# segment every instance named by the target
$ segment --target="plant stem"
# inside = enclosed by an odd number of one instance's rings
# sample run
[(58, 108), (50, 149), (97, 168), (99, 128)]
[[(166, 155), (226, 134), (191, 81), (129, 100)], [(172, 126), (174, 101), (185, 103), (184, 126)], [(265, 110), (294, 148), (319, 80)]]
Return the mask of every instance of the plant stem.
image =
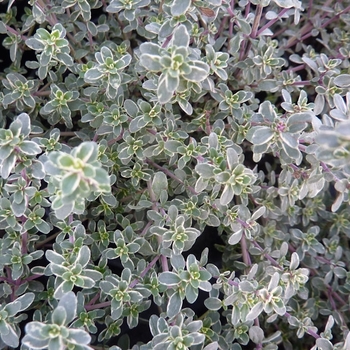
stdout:
[[(160, 170), (171, 178), (182, 184), (184, 184), (184, 182), (176, 176), (168, 169), (161, 166), (152, 161), (151, 159), (147, 158), (146, 159), (146, 163), (147, 163)], [(196, 195), (198, 194), (193, 187), (189, 186), (187, 186), (188, 190), (193, 194)]]
[(251, 260), (248, 249), (247, 244), (246, 235), (245, 237), (245, 232), (243, 232), (242, 237), (240, 242), (241, 244), (242, 255), (244, 263), (249, 267), (250, 265), (251, 267)]
[[(141, 273), (140, 276), (142, 279), (147, 273), (156, 263), (159, 259), (160, 257), (158, 254), (148, 265)], [(130, 283), (129, 288), (134, 288), (139, 281), (139, 279), (135, 279)]]
[[(231, 38), (233, 34), (233, 24), (234, 24), (232, 20), (230, 20), (229, 25), (229, 37)], [(231, 0), (230, 5), (230, 9), (229, 7), (231, 15), (231, 16), (235, 14), (233, 12), (234, 8), (234, 4), (235, 0)]]
[[(283, 270), (283, 267), (273, 258), (268, 254), (266, 253), (264, 253), (264, 257), (268, 259), (274, 266), (282, 270)], [(255, 247), (259, 249), (262, 253), (264, 251), (262, 247), (255, 241), (253, 241), (255, 240), (251, 241)]]
[(263, 6), (260, 4), (257, 5), (257, 6), (255, 15), (252, 27), (252, 31), (250, 35), (251, 38), (254, 39), (258, 36), (258, 28), (260, 23), (263, 10)]
[(289, 9), (285, 8), (278, 14), (276, 18), (273, 19), (268, 22), (262, 27), (257, 31), (256, 35), (258, 36), (265, 30), (269, 28), (281, 18)]

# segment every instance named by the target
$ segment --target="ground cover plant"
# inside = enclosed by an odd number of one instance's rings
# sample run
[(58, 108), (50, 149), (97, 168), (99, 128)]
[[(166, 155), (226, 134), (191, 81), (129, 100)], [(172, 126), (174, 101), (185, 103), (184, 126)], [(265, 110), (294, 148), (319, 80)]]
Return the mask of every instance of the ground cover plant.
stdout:
[(350, 180), (350, 2), (329, 0), (101, 0), (9, 0), (0, 2), (1, 67), (0, 82), (0, 349), (82, 349), (143, 350), (286, 349), (350, 350), (349, 320), (350, 270), (350, 219), (349, 202)]

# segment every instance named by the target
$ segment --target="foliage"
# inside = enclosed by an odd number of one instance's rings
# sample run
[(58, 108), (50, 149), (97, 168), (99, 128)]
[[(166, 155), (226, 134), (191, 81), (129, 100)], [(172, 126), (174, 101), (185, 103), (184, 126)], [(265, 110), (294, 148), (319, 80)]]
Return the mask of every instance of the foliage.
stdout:
[(0, 121), (0, 349), (48, 349), (177, 350), (304, 349), (350, 350), (349, 313), (350, 279), (350, 210), (350, 1), (305, 0), (106, 0), (30, 0), (27, 5), (15, 0), (2, 0), (0, 6), (1, 63)]

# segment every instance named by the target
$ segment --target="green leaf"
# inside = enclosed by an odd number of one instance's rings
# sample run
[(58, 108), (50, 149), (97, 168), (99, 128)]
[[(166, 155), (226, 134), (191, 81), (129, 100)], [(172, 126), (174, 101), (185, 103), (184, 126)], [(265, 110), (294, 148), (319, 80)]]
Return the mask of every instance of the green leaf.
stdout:
[[(173, 34), (172, 43), (174, 46), (181, 47), (188, 47), (190, 38), (189, 34), (186, 27), (183, 25), (179, 25), (176, 29)], [(182, 11), (187, 7), (187, 8), (190, 6), (191, 2), (190, 0), (175, 0), (171, 8), (171, 11), (181, 12)], [(179, 9), (175, 9), (175, 3), (179, 4), (180, 8)]]
[[(66, 169), (75, 168), (75, 160), (72, 156), (68, 154), (62, 153), (57, 158), (57, 166), (63, 169)], [(49, 158), (55, 165), (56, 161), (56, 159), (52, 157), (57, 155), (55, 154), (60, 154), (57, 152), (52, 152), (51, 154), (50, 152)]]
[(99, 272), (94, 270), (88, 269), (84, 269), (84, 277), (87, 277), (95, 282), (100, 280), (103, 276), (102, 273)]
[(22, 128), (22, 123), (18, 118), (10, 124), (9, 129), (12, 132), (13, 136), (19, 136), (21, 134)]
[(72, 194), (78, 187), (81, 179), (78, 173), (72, 173), (63, 177), (62, 182), (61, 188), (63, 197), (64, 196), (68, 196)]
[(56, 59), (60, 62), (69, 67), (73, 66), (74, 62), (73, 58), (68, 54), (64, 53), (57, 53), (56, 55)]
[(225, 186), (220, 198), (220, 204), (223, 205), (228, 205), (232, 200), (235, 193), (232, 186), (228, 184)]
[(296, 5), (295, 1), (291, 0), (272, 0), (279, 6), (285, 8), (290, 8), (295, 6)]
[(108, 294), (114, 289), (114, 287), (112, 283), (108, 281), (101, 281), (99, 284), (100, 289), (105, 293)]
[(62, 204), (62, 201), (61, 204), (58, 200), (57, 205), (60, 204), (60, 206), (58, 207), (54, 207), (54, 203), (52, 203), (52, 209), (56, 210), (55, 211), (55, 214), (57, 218), (62, 220), (64, 219), (72, 213), (73, 209), (73, 203)]
[(91, 288), (95, 286), (96, 284), (94, 280), (86, 276), (79, 276), (75, 283), (75, 285), (80, 287), (83, 288)]
[(104, 75), (104, 73), (103, 73), (96, 68), (92, 68), (85, 72), (84, 78), (85, 82), (90, 83), (94, 83), (101, 79)]
[(29, 115), (26, 113), (21, 113), (21, 114), (17, 116), (16, 120), (21, 122), (21, 134), (23, 137), (27, 137), (30, 134), (31, 130), (31, 123)]
[(124, 103), (124, 107), (126, 111), (131, 117), (136, 118), (139, 112), (139, 109), (136, 103), (133, 101), (129, 99), (126, 99)]
[(38, 60), (41, 66), (46, 67), (48, 67), (49, 64), (52, 59), (53, 55), (53, 52), (46, 49), (48, 48), (46, 47), (39, 57), (39, 60)]
[(45, 254), (46, 258), (52, 263), (56, 264), (57, 265), (62, 265), (65, 261), (65, 259), (59, 254), (54, 251), (50, 250), (47, 250)]
[(219, 227), (221, 223), (220, 219), (215, 215), (211, 214), (209, 214), (207, 219), (206, 222), (208, 226), (217, 227)]
[(80, 248), (80, 249), (75, 262), (76, 264), (80, 264), (83, 268), (87, 265), (90, 259), (91, 254), (90, 250), (88, 246), (85, 245)]
[(60, 299), (58, 306), (62, 306), (65, 310), (66, 314), (66, 324), (70, 323), (75, 318), (76, 314), (77, 302), (77, 298), (73, 292), (68, 292), (63, 295)]
[(213, 165), (206, 163), (200, 163), (195, 166), (195, 170), (200, 176), (201, 177), (205, 179), (209, 179), (213, 177), (214, 177), (214, 172), (215, 168)]
[(54, 275), (62, 277), (64, 273), (68, 272), (69, 270), (68, 268), (62, 265), (58, 265), (53, 263), (50, 264), (50, 269), (51, 271)]
[(251, 142), (255, 145), (259, 145), (267, 143), (272, 139), (274, 135), (274, 131), (271, 128), (263, 126), (255, 126), (257, 127), (252, 127), (248, 132), (246, 136), (247, 140)]
[(1, 338), (4, 343), (13, 348), (18, 348), (19, 344), (19, 337), (11, 324), (7, 324), (8, 329), (8, 333), (6, 334), (1, 334)]
[[(149, 54), (149, 55), (158, 56), (160, 59), (159, 52), (160, 48), (159, 45), (156, 44), (151, 42), (141, 43), (139, 50), (140, 49), (141, 54)], [(142, 55), (141, 55), (140, 60), (142, 57)]]
[(275, 272), (272, 276), (269, 283), (268, 288), (269, 292), (270, 291), (276, 288), (278, 285), (280, 278), (280, 276), (278, 272)]
[[(216, 341), (213, 342), (207, 345), (202, 349), (204, 350), (216, 350), (220, 348), (218, 342)], [(233, 346), (232, 349), (234, 349)]]
[(243, 234), (243, 230), (241, 229), (231, 235), (229, 238), (228, 242), (230, 245), (234, 245), (240, 242), (241, 239)]
[(299, 265), (300, 261), (299, 256), (296, 252), (293, 252), (291, 258), (291, 260), (289, 268), (291, 270), (296, 270)]
[(205, 306), (210, 310), (216, 311), (220, 309), (222, 306), (222, 301), (218, 298), (212, 297), (208, 297), (204, 302)]
[(109, 193), (111, 189), (110, 180), (108, 174), (106, 170), (101, 168), (95, 168), (95, 175), (94, 179), (98, 184), (98, 190), (102, 192)]
[[(186, 100), (178, 99), (178, 103), (182, 110), (188, 115), (192, 115), (193, 113), (193, 108), (191, 104), (187, 101)], [(184, 167), (180, 167), (181, 170)]]
[(116, 320), (120, 318), (122, 314), (123, 310), (123, 306), (121, 300), (120, 302), (115, 299), (113, 299), (111, 303), (111, 318), (114, 320)]
[(163, 221), (164, 220), (164, 216), (158, 213), (157, 211), (153, 210), (148, 210), (147, 213), (147, 217), (151, 220), (155, 221), (155, 222), (159, 221)]
[(335, 82), (333, 83), (340, 87), (344, 87), (345, 88), (350, 86), (350, 74), (343, 74), (336, 76), (333, 81)]
[(35, 295), (35, 294), (30, 292), (23, 295), (16, 299), (15, 303), (20, 303), (20, 306), (18, 311), (22, 311), (27, 309), (32, 303), (34, 301)]
[(16, 301), (10, 303), (5, 306), (4, 310), (6, 310), (8, 318), (13, 317), (19, 312), (21, 307), (21, 303)]
[(273, 105), (272, 105), (270, 101), (265, 101), (260, 105), (259, 110), (259, 114), (260, 114), (266, 119), (271, 122), (273, 122), (275, 121), (277, 116)]
[(200, 82), (204, 80), (208, 77), (209, 71), (209, 66), (203, 62), (197, 61), (195, 62), (196, 66), (191, 66), (191, 70), (190, 73), (182, 75), (187, 80), (194, 82)]
[(228, 165), (230, 169), (233, 169), (234, 167), (239, 161), (237, 152), (232, 148), (228, 148), (227, 151), (227, 155), (226, 153)]
[(178, 284), (181, 280), (179, 276), (176, 273), (172, 272), (162, 272), (159, 276), (159, 282), (165, 285), (170, 286), (174, 286)]
[(164, 75), (165, 79), (164, 81), (166, 89), (169, 91), (176, 91), (179, 85), (180, 81), (179, 76), (173, 77), (169, 74), (165, 74), (167, 75)]
[(167, 88), (166, 75), (164, 74), (162, 74), (160, 78), (159, 77), (157, 92), (158, 99), (160, 104), (164, 104), (170, 101), (174, 93), (174, 91), (169, 91)]
[(251, 217), (252, 222), (253, 221), (255, 221), (259, 218), (264, 214), (265, 214), (266, 210), (266, 207), (264, 206), (259, 207), (256, 211), (255, 211)]
[(64, 307), (62, 306), (57, 306), (53, 312), (51, 316), (52, 323), (62, 326), (63, 325), (66, 323), (66, 311)]
[[(325, 338), (320, 338), (316, 339), (316, 345), (319, 349), (326, 350), (333, 350), (334, 348), (333, 344), (327, 339)], [(345, 347), (344, 348), (345, 350)]]
[(130, 63), (132, 58), (130, 54), (127, 54), (125, 55), (115, 62), (115, 65), (116, 67), (119, 71), (127, 67)]
[(255, 304), (248, 314), (246, 318), (247, 321), (252, 321), (258, 317), (260, 315), (264, 308), (264, 305), (262, 301), (260, 301), (256, 304)]
[(1, 176), (3, 179), (7, 179), (12, 171), (15, 165), (17, 158), (15, 154), (13, 153), (12, 153), (2, 162), (1, 169)]
[(179, 147), (183, 145), (180, 141), (174, 140), (167, 140), (164, 144), (164, 148), (169, 151), (173, 153), (177, 153), (178, 146)]
[(42, 42), (37, 39), (32, 37), (33, 38), (27, 38), (25, 42), (28, 47), (34, 50), (43, 50), (45, 46), (44, 45)]
[(7, 158), (14, 150), (14, 148), (10, 145), (2, 145), (4, 146), (0, 147), (0, 159), (2, 159), (2, 160)]
[(254, 293), (253, 292), (255, 291), (255, 287), (254, 286), (250, 281), (246, 280), (239, 282), (239, 289), (244, 292)]
[(29, 107), (33, 109), (35, 108), (35, 99), (31, 96), (23, 96), (22, 99), (23, 102)]
[(291, 157), (292, 158), (298, 157), (299, 153), (298, 146), (298, 142), (291, 134), (287, 133), (280, 133), (281, 140), (283, 141), (282, 144), (283, 149), (286, 151), (287, 155)]
[[(191, 0), (174, 0), (171, 5), (170, 7), (172, 16), (179, 16), (184, 14), (187, 12), (191, 5)], [(179, 44), (178, 46), (180, 46)]]
[(278, 80), (274, 79), (266, 79), (261, 81), (260, 81), (258, 85), (259, 89), (263, 91), (267, 91), (272, 92), (276, 91), (278, 88)]
[(182, 299), (179, 294), (180, 293), (174, 292), (169, 299), (167, 307), (167, 316), (170, 318), (174, 317), (181, 311), (182, 303)]
[(3, 106), (6, 108), (11, 104), (17, 100), (19, 98), (16, 98), (15, 94), (11, 93), (5, 95), (2, 101)]
[(46, 337), (43, 331), (43, 329), (45, 326), (45, 324), (40, 322), (34, 321), (27, 324), (26, 324), (25, 328), (26, 334), (33, 338), (37, 340), (42, 340), (46, 339)]
[(156, 200), (159, 200), (162, 190), (168, 190), (168, 183), (167, 176), (162, 172), (156, 172), (153, 177), (152, 183), (151, 187), (156, 197)]
[(82, 142), (78, 147), (74, 149), (74, 156), (75, 156), (80, 159), (84, 162), (92, 162), (96, 160), (97, 160), (98, 151), (96, 142)]
[(35, 142), (31, 141), (23, 141), (19, 146), (20, 149), (24, 154), (29, 155), (34, 155), (39, 154), (43, 151), (41, 149)]
[(258, 326), (251, 326), (249, 329), (249, 336), (252, 341), (256, 344), (262, 343), (265, 337), (264, 338), (264, 333), (262, 329)]
[(106, 46), (103, 46), (100, 51), (101, 56), (104, 61), (108, 58), (112, 58), (113, 60), (113, 54), (111, 50)]
[[(7, 34), (7, 29), (5, 23), (2, 21), (0, 21), (0, 33), (3, 34)], [(11, 3), (15, 2), (13, 1), (15, 0), (11, 0)]]
[(95, 168), (92, 166), (88, 164), (85, 164), (82, 170), (83, 170), (83, 177), (87, 179), (92, 178), (90, 179), (95, 178), (96, 174)]
[(68, 329), (69, 334), (68, 337), (69, 341), (74, 344), (81, 345), (85, 344), (89, 344), (91, 340), (91, 336), (85, 331), (82, 329)]
[(247, 36), (249, 36), (251, 33), (251, 27), (247, 20), (243, 19), (238, 17), (237, 20), (239, 27), (242, 32), (243, 33)]
[(169, 217), (172, 221), (176, 221), (178, 219), (179, 215), (178, 209), (175, 205), (171, 205), (168, 210), (168, 213)]
[(288, 119), (287, 124), (288, 126), (293, 124), (304, 123), (308, 123), (312, 121), (312, 114), (310, 113), (305, 112), (303, 113), (295, 113), (291, 115)]
[(198, 289), (193, 287), (192, 285), (188, 283), (186, 286), (185, 291), (186, 298), (189, 303), (192, 304), (197, 300), (198, 294)]
[(154, 55), (148, 54), (144, 53), (146, 54), (142, 54), (140, 58), (140, 64), (146, 68), (147, 70), (157, 72), (162, 71), (163, 67), (160, 62), (160, 58), (158, 55)]

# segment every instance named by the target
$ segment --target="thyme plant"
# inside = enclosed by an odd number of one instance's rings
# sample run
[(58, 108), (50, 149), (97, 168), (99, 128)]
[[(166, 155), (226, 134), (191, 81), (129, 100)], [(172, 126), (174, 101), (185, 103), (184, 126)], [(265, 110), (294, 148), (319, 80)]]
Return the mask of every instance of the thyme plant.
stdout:
[(28, 1), (0, 0), (1, 69), (0, 112), (0, 349), (23, 349), (202, 350), (279, 349), (350, 350), (350, 210), (350, 2), (330, 0), (33, 0)]

